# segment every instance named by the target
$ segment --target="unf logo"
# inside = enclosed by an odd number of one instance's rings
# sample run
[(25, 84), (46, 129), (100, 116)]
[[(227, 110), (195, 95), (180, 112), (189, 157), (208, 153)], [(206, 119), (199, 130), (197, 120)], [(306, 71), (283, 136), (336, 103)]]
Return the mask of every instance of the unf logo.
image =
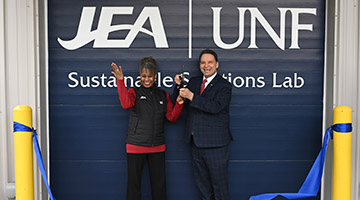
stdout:
[[(93, 48), (129, 48), (139, 32), (146, 34), (153, 37), (156, 48), (169, 48), (159, 8), (157, 7), (144, 7), (133, 25), (127, 24), (111, 25), (112, 19), (114, 15), (131, 15), (133, 12), (133, 7), (102, 7), (97, 29), (91, 30), (95, 13), (96, 7), (83, 7), (78, 29), (77, 34), (74, 39), (67, 41), (58, 38), (58, 42), (66, 49), (71, 50), (77, 49), (94, 40)], [(316, 15), (316, 8), (277, 8), (280, 12), (280, 25), (279, 36), (276, 32), (258, 9), (254, 7), (238, 7), (239, 17), (239, 36), (237, 41), (231, 44), (224, 43), (221, 38), (220, 33), (220, 15), (221, 7), (212, 7), (213, 13), (213, 39), (215, 44), (222, 49), (234, 49), (242, 44), (244, 37), (244, 30), (245, 24), (244, 20), (246, 11), (251, 14), (250, 33), (250, 44), (247, 48), (259, 48), (256, 44), (256, 24), (258, 21), (274, 42), (280, 49), (285, 50), (285, 37), (286, 15), (289, 12), (291, 16), (291, 42), (290, 49), (301, 49), (298, 44), (299, 38), (299, 30), (313, 31), (313, 24), (299, 24), (300, 14), (307, 14)], [(125, 39), (108, 39), (109, 33), (121, 30), (130, 30)], [(142, 27), (143, 26), (147, 20), (149, 20), (152, 32)], [(189, 27), (189, 42), (191, 39), (191, 33), (192, 27)], [(191, 19), (191, 14), (189, 11), (189, 19)]]
[[(168, 45), (159, 9), (158, 7), (145, 7), (139, 15), (134, 25), (129, 24), (111, 25), (113, 15), (131, 15), (133, 12), (133, 7), (102, 7), (101, 13), (98, 24), (97, 30), (91, 30), (95, 13), (96, 7), (84, 7), (82, 12), (76, 37), (74, 39), (67, 41), (58, 38), (58, 42), (66, 49), (70, 50), (74, 50), (79, 48), (94, 40), (93, 48), (129, 48), (139, 32), (142, 32), (153, 37), (157, 48), (168, 48)], [(130, 30), (125, 39), (109, 40), (108, 37), (109, 33), (119, 30)], [(142, 27), (148, 18), (152, 28), (152, 32)]]

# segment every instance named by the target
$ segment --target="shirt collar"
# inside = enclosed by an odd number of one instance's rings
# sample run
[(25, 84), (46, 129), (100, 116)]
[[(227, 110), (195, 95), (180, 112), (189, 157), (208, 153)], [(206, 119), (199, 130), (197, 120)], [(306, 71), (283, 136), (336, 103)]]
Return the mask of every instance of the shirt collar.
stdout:
[[(206, 77), (207, 81), (206, 83), (210, 83), (215, 77), (217, 74), (217, 72), (211, 76), (207, 78)], [(205, 78), (203, 75), (203, 81)]]

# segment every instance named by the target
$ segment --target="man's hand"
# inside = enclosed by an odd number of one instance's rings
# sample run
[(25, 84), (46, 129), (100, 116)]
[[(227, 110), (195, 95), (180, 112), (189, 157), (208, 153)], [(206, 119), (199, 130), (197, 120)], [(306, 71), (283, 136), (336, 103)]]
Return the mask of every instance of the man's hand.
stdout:
[(195, 93), (191, 92), (188, 88), (181, 88), (180, 91), (179, 95), (184, 98), (189, 99), (191, 101), (192, 101), (194, 94)]
[(114, 71), (112, 71), (112, 74), (119, 80), (123, 80), (124, 78), (122, 68), (120, 65), (118, 69), (117, 65), (114, 63), (111, 64), (111, 65)]
[(174, 80), (177, 85), (180, 85), (181, 83), (181, 76), (183, 78), (181, 74), (177, 74), (177, 76), (176, 74)]

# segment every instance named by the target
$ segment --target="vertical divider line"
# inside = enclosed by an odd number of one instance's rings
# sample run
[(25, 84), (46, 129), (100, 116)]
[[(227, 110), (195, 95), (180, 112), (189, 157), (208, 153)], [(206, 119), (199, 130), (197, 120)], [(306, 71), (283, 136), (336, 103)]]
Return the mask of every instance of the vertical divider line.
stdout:
[(189, 29), (188, 44), (188, 52), (189, 50), (188, 54), (189, 58), (192, 58), (192, 0), (189, 0)]

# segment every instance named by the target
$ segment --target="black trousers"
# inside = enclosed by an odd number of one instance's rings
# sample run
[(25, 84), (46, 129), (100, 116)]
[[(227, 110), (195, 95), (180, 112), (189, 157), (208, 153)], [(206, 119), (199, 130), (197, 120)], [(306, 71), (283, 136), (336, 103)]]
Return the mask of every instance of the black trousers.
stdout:
[(202, 200), (230, 200), (228, 177), (228, 170), (230, 151), (230, 144), (222, 147), (210, 148), (199, 148), (192, 144), (192, 158), (195, 182), (200, 192)]
[(145, 163), (149, 164), (148, 165), (151, 185), (152, 196), (152, 200), (166, 200), (165, 162), (165, 152), (158, 153), (149, 153), (139, 154), (129, 153), (127, 154), (128, 172), (127, 198), (127, 200), (141, 200), (141, 182), (143, 170)]

